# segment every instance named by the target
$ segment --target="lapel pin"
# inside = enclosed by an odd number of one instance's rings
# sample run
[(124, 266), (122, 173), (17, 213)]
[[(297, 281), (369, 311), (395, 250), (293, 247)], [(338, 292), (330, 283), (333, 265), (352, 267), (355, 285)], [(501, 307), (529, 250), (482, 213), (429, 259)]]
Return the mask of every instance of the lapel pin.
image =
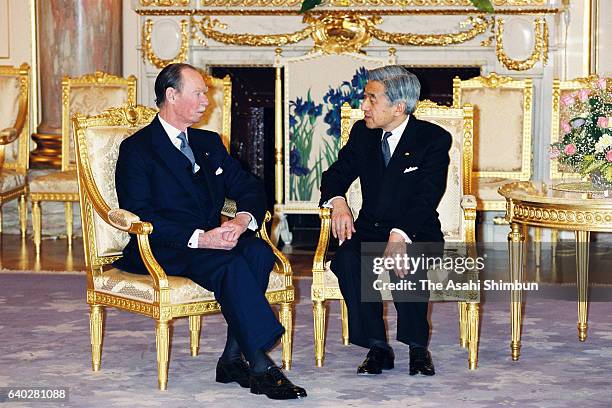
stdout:
[(405, 156), (409, 156), (411, 154), (409, 152), (405, 152)]

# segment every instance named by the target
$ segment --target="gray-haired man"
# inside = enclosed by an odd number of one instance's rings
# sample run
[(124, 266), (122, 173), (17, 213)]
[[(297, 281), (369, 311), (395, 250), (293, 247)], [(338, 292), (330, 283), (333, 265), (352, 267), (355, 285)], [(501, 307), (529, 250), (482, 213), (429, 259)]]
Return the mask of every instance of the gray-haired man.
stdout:
[[(404, 255), (409, 245), (419, 242), (444, 243), (436, 209), (445, 191), (451, 141), (450, 134), (436, 125), (416, 119), (413, 114), (420, 92), (420, 85), (416, 76), (400, 66), (387, 66), (370, 71), (361, 108), (365, 115), (364, 120), (356, 122), (352, 129), (347, 145), (339, 152), (338, 159), (323, 175), (321, 186), (321, 205), (332, 205), (332, 234), (342, 242), (332, 262), (332, 270), (337, 276), (348, 310), (350, 343), (371, 349), (358, 370), (358, 374), (380, 374), (382, 370), (394, 368), (394, 354), (388, 343), (384, 324), (382, 303), (362, 300), (361, 247), (362, 242), (387, 242), (384, 256)], [(397, 313), (397, 340), (410, 346), (410, 374), (435, 375), (434, 367), (428, 350), (429, 328), (427, 317), (428, 302), (426, 297), (416, 301), (401, 301), (394, 296)], [(358, 219), (354, 222), (344, 196), (352, 182), (360, 178), (363, 202)], [(391, 279), (403, 279), (408, 275), (406, 270), (397, 267)]]

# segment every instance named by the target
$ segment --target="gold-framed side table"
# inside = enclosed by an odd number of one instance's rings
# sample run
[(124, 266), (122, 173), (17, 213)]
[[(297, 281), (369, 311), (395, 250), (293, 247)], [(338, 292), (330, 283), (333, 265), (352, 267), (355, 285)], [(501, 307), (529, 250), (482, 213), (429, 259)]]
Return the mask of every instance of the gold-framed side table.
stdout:
[[(548, 185), (544, 182), (525, 181), (505, 184), (497, 190), (506, 199), (506, 219), (510, 224), (511, 230), (508, 236), (510, 282), (523, 282), (523, 255), (524, 227), (529, 226), (576, 231), (576, 263), (578, 298), (578, 340), (585, 341), (587, 337), (587, 321), (588, 303), (587, 298), (590, 232), (612, 232), (612, 199), (589, 189), (587, 183), (568, 183), (556, 186)], [(517, 361), (520, 355), (521, 341), (521, 322), (522, 290), (511, 290), (511, 345), (512, 360)]]

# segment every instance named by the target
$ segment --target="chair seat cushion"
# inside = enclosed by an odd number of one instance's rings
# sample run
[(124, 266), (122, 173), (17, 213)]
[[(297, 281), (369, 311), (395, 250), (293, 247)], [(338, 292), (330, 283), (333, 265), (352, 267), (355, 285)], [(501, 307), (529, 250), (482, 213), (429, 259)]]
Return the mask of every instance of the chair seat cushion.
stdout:
[[(116, 268), (112, 268), (93, 278), (95, 291), (119, 296), (149, 303), (153, 303), (154, 295), (153, 280), (150, 275), (135, 274), (126, 272)], [(205, 301), (215, 301), (214, 293), (202, 287), (187, 278), (175, 276), (168, 276), (170, 291), (170, 300), (172, 304), (181, 304)], [(285, 283), (284, 276), (277, 272), (273, 271), (270, 276), (267, 292), (285, 289)]]
[(76, 170), (69, 170), (65, 171), (60, 171), (47, 174), (36, 178), (30, 181), (29, 188), (31, 193), (73, 193), (78, 194), (78, 189), (77, 174)]
[(0, 174), (0, 193), (4, 193), (25, 185), (26, 179), (25, 174), (20, 174), (13, 170), (1, 169)]
[(473, 180), (473, 193), (480, 201), (501, 201), (505, 202), (505, 198), (499, 194), (497, 190), (506, 183), (516, 182), (520, 180), (496, 177), (475, 177)]

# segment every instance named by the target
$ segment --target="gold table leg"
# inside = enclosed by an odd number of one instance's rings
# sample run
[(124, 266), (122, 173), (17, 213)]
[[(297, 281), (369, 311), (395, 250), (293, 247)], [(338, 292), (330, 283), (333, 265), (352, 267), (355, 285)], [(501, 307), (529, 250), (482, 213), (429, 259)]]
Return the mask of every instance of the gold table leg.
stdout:
[(541, 242), (542, 230), (539, 226), (534, 229), (534, 243), (535, 261), (535, 265), (538, 271), (541, 265)]
[(588, 306), (587, 296), (588, 284), (589, 249), (590, 232), (588, 231), (576, 231), (576, 264), (577, 276), (578, 298), (578, 337), (580, 341), (586, 341), (588, 324), (587, 322)]
[[(523, 247), (524, 237), (522, 225), (513, 222), (511, 225), (511, 231), (508, 236), (509, 246), (509, 269), (511, 282), (522, 282), (523, 270)], [(522, 290), (511, 290), (511, 355), (513, 361), (517, 361), (520, 355), (521, 341), (521, 317), (522, 295)]]

